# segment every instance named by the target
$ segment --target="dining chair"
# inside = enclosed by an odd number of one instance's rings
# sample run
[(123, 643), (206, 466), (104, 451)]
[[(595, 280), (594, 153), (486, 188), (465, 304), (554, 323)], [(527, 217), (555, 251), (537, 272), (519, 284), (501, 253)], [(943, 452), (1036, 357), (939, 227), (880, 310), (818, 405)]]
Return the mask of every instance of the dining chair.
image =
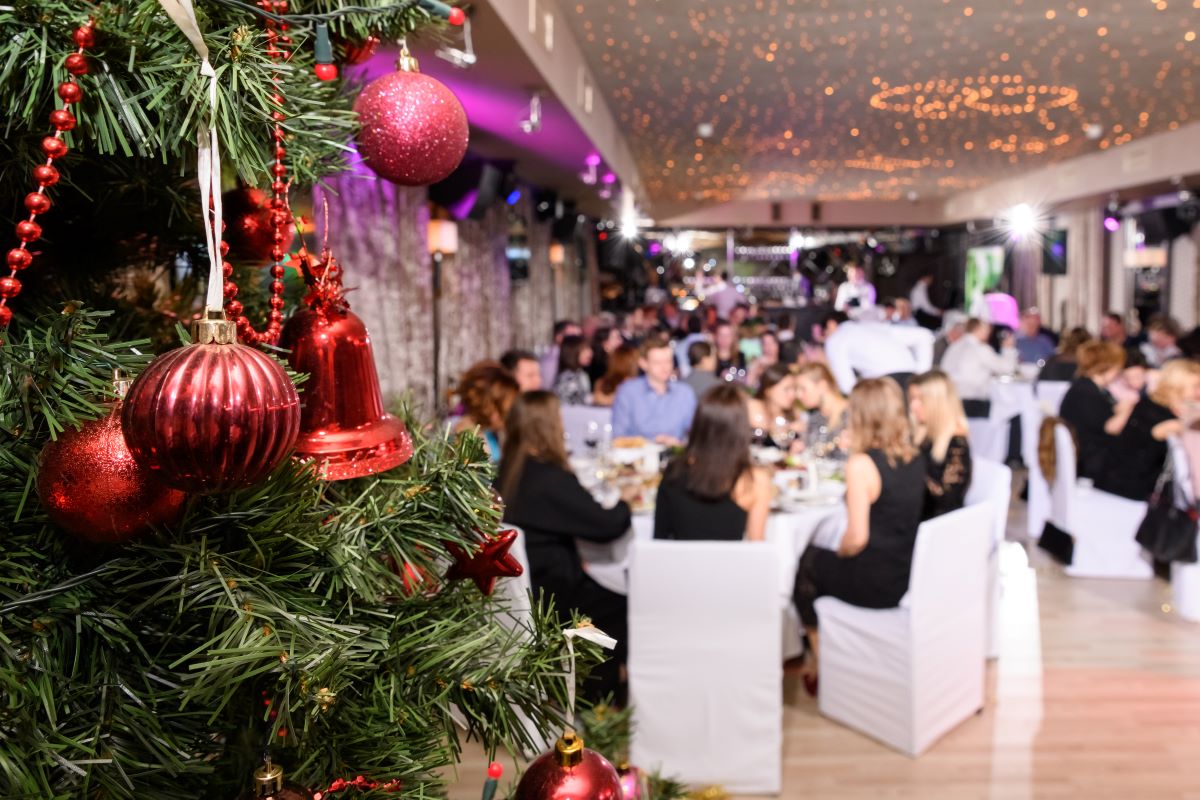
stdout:
[(629, 690), (634, 713), (630, 760), (646, 770), (658, 770), (688, 784), (717, 784), (734, 794), (779, 794), (782, 777), (782, 671), (778, 549), (761, 543), (638, 540), (633, 545), (629, 579)]
[[(1200, 563), (1184, 563), (1176, 562), (1171, 565), (1172, 604), (1175, 611), (1181, 618), (1193, 622), (1200, 622)], [(1174, 471), (1173, 476), (1177, 490), (1176, 503), (1187, 504), (1194, 508), (1197, 501), (1193, 488), (1191, 465), (1183, 446), (1177, 437), (1173, 437), (1167, 441)]]
[(832, 597), (820, 597), (815, 605), (820, 624), (819, 671), (819, 707), (822, 714), (915, 758), (940, 738), (984, 707), (984, 692), (988, 562), (993, 539), (995, 509), (986, 501), (922, 522), (916, 538), (909, 589), (897, 608), (880, 610), (859, 608)]
[(965, 499), (967, 505), (989, 503), (993, 511), (993, 532), (988, 571), (988, 628), (987, 651), (989, 658), (998, 658), (1000, 654), (1000, 615), (1002, 607), (1003, 581), (1001, 566), (1000, 549), (1005, 540), (1012, 492), (1012, 470), (1003, 464), (979, 457), (972, 457), (972, 480)]

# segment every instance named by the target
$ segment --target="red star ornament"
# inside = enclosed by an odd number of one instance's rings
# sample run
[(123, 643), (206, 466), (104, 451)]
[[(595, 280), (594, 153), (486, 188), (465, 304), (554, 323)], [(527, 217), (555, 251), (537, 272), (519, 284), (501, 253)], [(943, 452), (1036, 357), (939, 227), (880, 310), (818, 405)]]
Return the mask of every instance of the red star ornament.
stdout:
[(499, 577), (518, 577), (524, 572), (521, 564), (508, 551), (516, 540), (518, 532), (514, 530), (505, 530), (494, 537), (485, 540), (476, 552), (470, 552), (455, 543), (446, 542), (446, 546), (455, 561), (446, 574), (446, 580), (459, 580), (469, 578), (474, 581), (481, 593), (490, 596)]

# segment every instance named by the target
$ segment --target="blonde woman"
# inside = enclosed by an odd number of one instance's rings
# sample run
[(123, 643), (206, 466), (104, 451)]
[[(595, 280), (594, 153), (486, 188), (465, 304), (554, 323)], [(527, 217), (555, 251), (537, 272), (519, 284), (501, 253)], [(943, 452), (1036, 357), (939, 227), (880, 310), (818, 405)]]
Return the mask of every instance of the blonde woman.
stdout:
[(824, 362), (810, 362), (799, 367), (794, 379), (798, 403), (809, 412), (807, 428), (808, 446), (828, 450), (817, 455), (836, 457), (839, 453), (836, 444), (846, 426), (847, 400), (842, 394), (829, 367)]
[(850, 395), (848, 406), (850, 456), (845, 467), (847, 526), (837, 552), (810, 545), (800, 560), (793, 598), (809, 637), (809, 655), (803, 672), (806, 688), (815, 694), (818, 639), (814, 602), (820, 596), (832, 596), (861, 607), (878, 609), (895, 607), (908, 590), (914, 544), (925, 500), (925, 461), (912, 441), (901, 390), (893, 379), (883, 378), (860, 381)]
[(930, 519), (963, 507), (972, 476), (972, 465), (966, 416), (956, 390), (946, 374), (937, 369), (911, 379), (908, 388), (910, 414), (913, 426), (915, 442), (925, 457), (927, 466), (925, 503), (922, 519)]
[(1110, 445), (1106, 455), (1104, 471), (1096, 485), (1102, 490), (1134, 500), (1145, 501), (1150, 497), (1167, 457), (1167, 439), (1183, 433), (1186, 425), (1194, 422), (1197, 404), (1200, 400), (1200, 363), (1177, 358), (1165, 364), (1160, 372), (1158, 381), (1153, 391), (1136, 404), (1123, 428)]

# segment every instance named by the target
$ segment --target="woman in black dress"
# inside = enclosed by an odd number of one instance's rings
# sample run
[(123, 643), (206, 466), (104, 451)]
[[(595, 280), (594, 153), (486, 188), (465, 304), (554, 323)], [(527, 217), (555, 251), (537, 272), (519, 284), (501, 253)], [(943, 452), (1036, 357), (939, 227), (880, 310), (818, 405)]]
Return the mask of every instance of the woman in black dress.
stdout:
[(972, 480), (972, 463), (968, 437), (967, 419), (955, 387), (946, 374), (937, 369), (910, 379), (908, 390), (910, 414), (912, 418), (915, 442), (927, 461), (926, 494), (922, 520), (930, 519), (963, 507)]
[(1195, 422), (1200, 392), (1200, 364), (1188, 360), (1178, 359), (1169, 362), (1161, 369), (1155, 389), (1135, 406), (1124, 428), (1112, 443), (1101, 479), (1095, 484), (1102, 490), (1134, 500), (1146, 501), (1153, 491), (1168, 454), (1167, 439), (1183, 433), (1186, 421), (1190, 424)]
[(810, 545), (800, 559), (793, 600), (808, 634), (809, 649), (803, 673), (807, 689), (815, 694), (818, 647), (817, 618), (813, 603), (820, 596), (832, 596), (859, 607), (879, 609), (896, 607), (908, 589), (914, 545), (924, 503), (926, 462), (913, 444), (899, 384), (889, 378), (860, 380), (849, 397), (850, 457), (846, 465), (847, 527), (837, 552)]
[(597, 667), (584, 688), (589, 697), (599, 699), (620, 689), (620, 666), (626, 660), (626, 598), (599, 585), (584, 570), (574, 542), (578, 539), (596, 542), (610, 542), (622, 536), (630, 527), (631, 511), (625, 500), (606, 510), (582, 486), (568, 467), (558, 398), (546, 391), (533, 391), (519, 396), (508, 415), (498, 486), (505, 503), (504, 522), (523, 528), (533, 590), (552, 597), (563, 625), (568, 624), (574, 609), (619, 642), (613, 656)]
[(684, 453), (672, 461), (658, 490), (655, 514), (655, 539), (762, 541), (773, 491), (768, 471), (752, 466), (749, 446), (751, 435), (746, 399), (740, 390), (730, 384), (720, 384), (705, 394), (698, 404)]
[(1103, 480), (1107, 455), (1126, 425), (1136, 404), (1130, 400), (1118, 404), (1108, 392), (1108, 387), (1120, 374), (1125, 361), (1125, 351), (1111, 342), (1093, 341), (1082, 346), (1077, 350), (1079, 376), (1072, 384), (1061, 403), (1059, 415), (1074, 431), (1077, 443), (1077, 476), (1097, 482)]

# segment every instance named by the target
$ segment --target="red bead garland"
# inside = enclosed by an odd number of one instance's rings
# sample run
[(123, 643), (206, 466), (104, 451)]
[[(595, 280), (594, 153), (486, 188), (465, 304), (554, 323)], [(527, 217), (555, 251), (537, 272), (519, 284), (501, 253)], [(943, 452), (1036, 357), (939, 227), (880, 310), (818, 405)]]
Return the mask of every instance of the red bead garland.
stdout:
[[(53, 162), (67, 154), (68, 148), (62, 138), (64, 133), (75, 128), (77, 120), (68, 107), (81, 101), (83, 93), (79, 85), (72, 81), (65, 81), (58, 86), (57, 92), (65, 107), (50, 112), (49, 119), (55, 133), (42, 139), (41, 149), (48, 160), (33, 169), (33, 178), (38, 186), (37, 190), (26, 195), (24, 204), (31, 216), (17, 223), (15, 231), (20, 244), (7, 252), (5, 262), (10, 271), (9, 275), (0, 279), (0, 331), (7, 327), (13, 315), (6, 302), (18, 295), (22, 287), (16, 275), (31, 265), (34, 255), (27, 247), (42, 237), (42, 228), (35, 219), (50, 210), (53, 205), (44, 191), (58, 182), (60, 175)], [(78, 49), (64, 58), (64, 65), (69, 74), (76, 76), (85, 74), (90, 70), (84, 51), (95, 44), (95, 27), (93, 19), (73, 32), (73, 40)]]
[[(282, 125), (285, 115), (278, 109), (272, 112), (274, 146), (273, 150), (274, 162), (269, 169), (274, 179), (271, 185), (273, 197), (270, 203), (273, 244), (271, 252), (271, 293), (267, 327), (264, 332), (255, 331), (244, 312), (243, 304), (237, 300), (238, 288), (230, 278), (233, 267), (226, 261), (223, 266), (226, 279), (224, 285), (225, 311), (229, 318), (236, 320), (239, 338), (248, 343), (278, 344), (282, 328), (282, 313), (285, 269), (282, 262), (286, 254), (285, 245), (292, 216), (287, 196), (288, 184), (285, 180), (287, 169), (283, 161), (287, 154), (284, 145), (286, 135)], [(277, 62), (288, 59), (288, 51), (284, 48), (291, 43), (287, 23), (268, 18), (265, 22), (268, 55)], [(258, 7), (277, 15), (287, 14), (288, 0), (259, 0)], [(270, 99), (280, 109), (285, 102), (280, 87), (283, 78), (278, 71), (271, 76), (276, 88)], [(228, 246), (222, 242), (222, 257), (228, 253)]]

